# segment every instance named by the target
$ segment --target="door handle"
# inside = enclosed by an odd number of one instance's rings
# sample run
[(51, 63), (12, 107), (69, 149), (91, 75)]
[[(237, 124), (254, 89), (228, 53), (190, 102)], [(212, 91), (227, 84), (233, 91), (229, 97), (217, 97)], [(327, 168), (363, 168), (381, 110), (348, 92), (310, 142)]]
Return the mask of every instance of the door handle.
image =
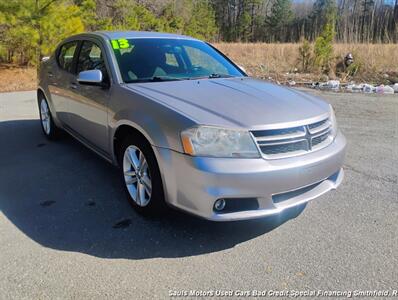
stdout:
[(53, 80), (54, 76), (55, 77), (53, 73), (52, 72), (48, 72), (47, 74), (49, 79), (49, 83), (55, 86), (56, 86), (58, 85), (56, 81)]
[(70, 88), (73, 89), (77, 89), (78, 87), (76, 83), (70, 83)]

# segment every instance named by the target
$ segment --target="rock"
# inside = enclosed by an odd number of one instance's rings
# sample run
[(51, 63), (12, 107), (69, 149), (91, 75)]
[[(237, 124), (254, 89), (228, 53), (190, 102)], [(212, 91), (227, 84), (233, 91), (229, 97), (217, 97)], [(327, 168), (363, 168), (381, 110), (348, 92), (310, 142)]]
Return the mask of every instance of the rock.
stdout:
[(375, 87), (373, 85), (367, 84), (363, 84), (362, 90), (364, 91), (362, 92), (368, 93), (372, 93), (376, 91)]
[(385, 86), (384, 89), (384, 93), (387, 94), (394, 94), (394, 90), (393, 88), (389, 86)]
[(394, 94), (394, 89), (392, 87), (383, 85), (381, 85), (376, 87), (376, 93), (383, 94)]
[(365, 85), (361, 84), (352, 84), (351, 87), (347, 86), (347, 88), (352, 90), (352, 92), (362, 92), (363, 90), (363, 86)]
[(321, 89), (327, 90), (331, 90), (338, 91), (340, 86), (340, 81), (336, 80), (330, 80), (326, 82), (317, 83), (317, 86)]
[(376, 93), (381, 94), (385, 93), (384, 92), (384, 85), (379, 85), (381, 86), (377, 86), (376, 89)]
[(346, 91), (351, 92), (357, 91), (356, 90), (357, 88), (355, 83), (350, 83), (345, 87)]
[(328, 88), (334, 90), (339, 90), (340, 85), (340, 81), (336, 80), (329, 80), (327, 83)]
[(394, 89), (388, 85), (384, 86), (384, 94), (394, 94)]

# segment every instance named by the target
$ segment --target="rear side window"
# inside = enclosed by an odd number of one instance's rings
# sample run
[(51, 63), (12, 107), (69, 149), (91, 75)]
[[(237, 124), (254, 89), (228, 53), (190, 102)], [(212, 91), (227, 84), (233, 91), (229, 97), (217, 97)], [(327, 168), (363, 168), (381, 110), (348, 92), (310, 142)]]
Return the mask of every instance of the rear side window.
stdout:
[(65, 44), (61, 46), (58, 56), (58, 62), (60, 67), (65, 70), (69, 72), (72, 72), (74, 54), (77, 47), (77, 41), (73, 41)]
[(78, 73), (83, 71), (92, 70), (96, 69), (101, 71), (105, 80), (108, 80), (108, 76), (103, 55), (100, 47), (96, 44), (90, 41), (84, 41), (79, 54), (77, 70)]

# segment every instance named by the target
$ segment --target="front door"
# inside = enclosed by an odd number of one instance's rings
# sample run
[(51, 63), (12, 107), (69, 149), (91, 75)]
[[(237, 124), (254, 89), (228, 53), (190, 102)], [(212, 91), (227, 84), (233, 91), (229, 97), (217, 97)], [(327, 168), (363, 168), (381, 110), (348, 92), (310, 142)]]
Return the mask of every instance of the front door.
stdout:
[[(104, 53), (99, 44), (90, 40), (86, 40), (82, 42), (77, 61), (77, 74), (74, 79), (70, 84), (72, 96), (68, 104), (68, 121), (70, 129), (92, 145), (109, 154), (108, 131), (108, 103), (110, 95), (109, 74), (106, 67), (104, 57)], [(96, 86), (81, 84), (77, 83), (77, 76), (80, 72), (95, 69), (101, 70), (105, 84), (102, 86)]]

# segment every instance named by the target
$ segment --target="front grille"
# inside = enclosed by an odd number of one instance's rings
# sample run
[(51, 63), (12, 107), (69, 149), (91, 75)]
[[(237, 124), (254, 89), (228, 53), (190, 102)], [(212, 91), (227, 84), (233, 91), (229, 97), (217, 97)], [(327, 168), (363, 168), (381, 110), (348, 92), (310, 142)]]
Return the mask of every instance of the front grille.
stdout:
[(299, 141), (294, 143), (282, 144), (272, 144), (261, 146), (260, 147), (261, 150), (264, 154), (269, 155), (276, 155), (282, 153), (286, 153), (290, 152), (301, 151), (302, 149), (306, 149), (307, 145), (307, 141), (303, 140), (304, 141)]
[(327, 132), (323, 134), (315, 137), (313, 138), (312, 139), (312, 147), (314, 147), (322, 143), (328, 139), (330, 133), (328, 132)]
[(283, 193), (273, 195), (272, 197), (273, 203), (280, 203), (289, 200), (293, 198), (301, 195), (312, 190), (322, 183), (323, 182), (318, 182), (309, 186), (295, 190)]
[(328, 118), (323, 120), (313, 123), (307, 125), (287, 128), (267, 130), (257, 130), (251, 132), (257, 143), (263, 155), (268, 158), (281, 158), (303, 154), (320, 149), (328, 145), (331, 141), (331, 136), (332, 124)]

